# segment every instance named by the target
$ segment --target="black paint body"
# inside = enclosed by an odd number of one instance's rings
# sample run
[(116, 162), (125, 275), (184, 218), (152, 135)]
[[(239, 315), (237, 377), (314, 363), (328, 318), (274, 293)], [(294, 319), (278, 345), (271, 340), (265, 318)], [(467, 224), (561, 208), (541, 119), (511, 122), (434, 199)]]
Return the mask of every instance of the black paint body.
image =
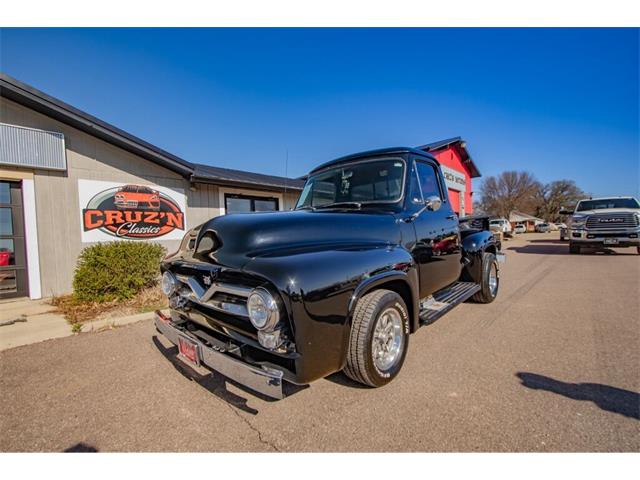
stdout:
[[(199, 307), (195, 313), (204, 315), (210, 324), (223, 324), (235, 341), (245, 342), (255, 350), (262, 349), (264, 354), (260, 361), (285, 369), (285, 379), (302, 385), (342, 369), (346, 359), (352, 315), (358, 299), (371, 290), (382, 286), (400, 293), (409, 309), (412, 332), (419, 327), (419, 300), (460, 279), (478, 281), (482, 252), (497, 250), (494, 235), (483, 229), (461, 229), (446, 195), (446, 186), (441, 179), (445, 199), (438, 211), (423, 210), (424, 203), (415, 199), (408, 180), (413, 171), (413, 161), (429, 162), (439, 169), (436, 159), (424, 152), (405, 148), (374, 151), (342, 158), (319, 167), (315, 172), (337, 163), (373, 158), (398, 158), (406, 163), (404, 197), (396, 203), (358, 209), (346, 208), (239, 214), (216, 217), (202, 225), (197, 232), (196, 247), (208, 231), (214, 233), (218, 243), (213, 251), (204, 256), (184, 248), (163, 262), (162, 269), (180, 273), (220, 269), (219, 280), (240, 281), (245, 285), (263, 285), (279, 296), (286, 314), (289, 331), (296, 350), (282, 355), (263, 349), (256, 341), (257, 336), (248, 319), (225, 318), (218, 312)], [(191, 313), (173, 312), (187, 317)]]

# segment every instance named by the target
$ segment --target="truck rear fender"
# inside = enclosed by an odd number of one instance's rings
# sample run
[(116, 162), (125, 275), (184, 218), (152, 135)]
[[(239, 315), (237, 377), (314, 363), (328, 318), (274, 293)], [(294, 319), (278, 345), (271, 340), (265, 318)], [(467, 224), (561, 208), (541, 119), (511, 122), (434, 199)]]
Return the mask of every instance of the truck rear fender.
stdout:
[(497, 253), (497, 247), (495, 239), (491, 232), (483, 230), (467, 236), (462, 240), (463, 250), (463, 257), (464, 267), (460, 278), (464, 281), (480, 282), (481, 276), (482, 257), (485, 252)]

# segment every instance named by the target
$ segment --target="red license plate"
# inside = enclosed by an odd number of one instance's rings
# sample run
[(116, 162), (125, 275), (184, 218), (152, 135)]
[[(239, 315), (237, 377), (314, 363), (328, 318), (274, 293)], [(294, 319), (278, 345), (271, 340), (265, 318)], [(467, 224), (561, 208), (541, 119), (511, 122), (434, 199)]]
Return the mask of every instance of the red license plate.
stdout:
[(178, 341), (179, 357), (184, 360), (197, 366), (200, 364), (199, 357), (199, 353), (198, 344), (187, 338), (183, 337), (178, 337)]

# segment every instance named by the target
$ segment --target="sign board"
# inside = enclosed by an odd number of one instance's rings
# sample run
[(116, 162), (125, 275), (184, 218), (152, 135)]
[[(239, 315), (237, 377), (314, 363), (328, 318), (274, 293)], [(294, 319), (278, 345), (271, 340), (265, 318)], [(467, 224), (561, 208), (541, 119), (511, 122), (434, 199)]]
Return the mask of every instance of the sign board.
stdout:
[(466, 191), (466, 175), (458, 171), (444, 165), (441, 165), (441, 167), (447, 187), (453, 190), (464, 192)]
[(81, 238), (83, 243), (120, 240), (181, 240), (186, 232), (186, 198), (182, 189), (172, 189), (155, 185), (145, 185), (134, 183), (124, 183), (87, 180), (78, 180), (79, 199), (81, 223)]

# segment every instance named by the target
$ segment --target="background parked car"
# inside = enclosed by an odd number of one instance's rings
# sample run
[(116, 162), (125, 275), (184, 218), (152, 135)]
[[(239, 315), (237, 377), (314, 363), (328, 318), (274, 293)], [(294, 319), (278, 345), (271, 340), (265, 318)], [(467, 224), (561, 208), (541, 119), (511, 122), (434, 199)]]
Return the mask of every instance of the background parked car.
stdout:
[(551, 229), (550, 224), (546, 223), (540, 223), (535, 226), (535, 231), (539, 233), (546, 233), (550, 231), (551, 231)]
[(523, 224), (517, 224), (514, 228), (514, 232), (518, 234), (522, 233), (526, 233), (526, 226)]
[(507, 219), (503, 218), (499, 218), (495, 219), (490, 219), (490, 227), (492, 230), (497, 229), (502, 232), (506, 236), (512, 236), (512, 230), (511, 223)]
[(559, 227), (554, 223), (549, 223), (549, 230), (552, 231), (558, 231), (559, 229)]

